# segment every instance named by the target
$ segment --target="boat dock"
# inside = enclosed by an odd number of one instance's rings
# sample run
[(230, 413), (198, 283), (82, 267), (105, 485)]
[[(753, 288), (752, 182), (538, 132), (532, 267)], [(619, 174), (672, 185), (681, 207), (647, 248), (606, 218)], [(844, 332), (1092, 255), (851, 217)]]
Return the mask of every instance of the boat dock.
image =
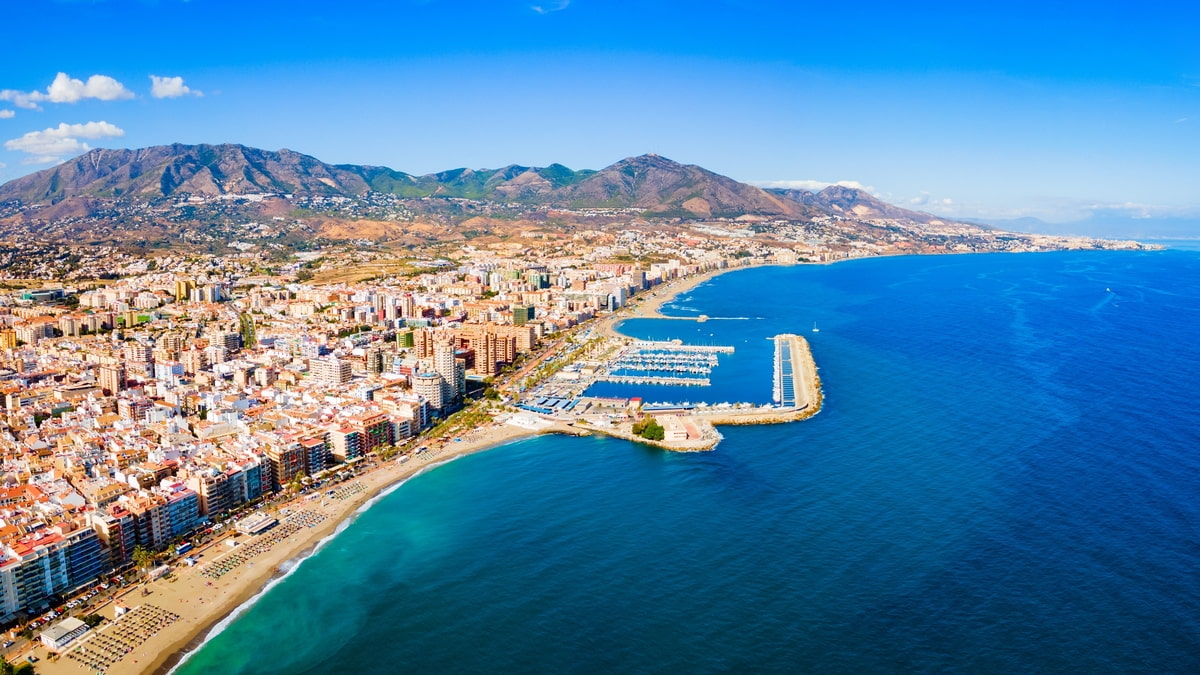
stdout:
[(638, 376), (603, 374), (596, 376), (595, 380), (623, 384), (636, 384), (698, 386), (707, 386), (711, 384), (709, 378), (689, 377), (649, 376)]
[(815, 369), (807, 343), (803, 337), (793, 334), (780, 334), (771, 338), (775, 344), (773, 376), (773, 401), (784, 408), (794, 408), (801, 409), (813, 402), (817, 395), (815, 391), (817, 385), (808, 383), (816, 380)]
[(595, 377), (596, 381), (601, 381), (625, 384), (639, 384), (694, 386), (709, 386), (711, 382), (708, 377), (718, 364), (718, 354), (734, 352), (733, 346), (701, 345), (685, 345), (678, 341), (632, 341)]
[(660, 351), (690, 353), (734, 353), (734, 346), (708, 345), (686, 345), (679, 341), (632, 341), (629, 346), (635, 349), (643, 351)]
[(787, 407), (794, 407), (796, 403), (796, 380), (797, 374), (794, 366), (793, 339), (798, 337), (792, 334), (782, 334), (772, 337), (775, 343), (773, 377), (773, 399), (775, 403)]

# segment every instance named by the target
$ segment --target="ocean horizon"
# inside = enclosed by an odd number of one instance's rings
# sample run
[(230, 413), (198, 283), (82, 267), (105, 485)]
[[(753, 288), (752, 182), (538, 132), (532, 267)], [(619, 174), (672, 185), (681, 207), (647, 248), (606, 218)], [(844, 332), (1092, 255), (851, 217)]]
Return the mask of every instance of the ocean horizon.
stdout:
[(460, 459), (416, 477), (380, 499), (188, 657), (177, 673), (458, 672), (895, 672), (1197, 672), (1200, 662), (1200, 418), (1193, 375), (1200, 370), (1200, 252), (1176, 248), (1150, 252), (1078, 252), (878, 258), (823, 265), (756, 268), (725, 273), (675, 298), (664, 313), (730, 319), (698, 322), (646, 319), (625, 321), (621, 331), (638, 337), (735, 346), (713, 372), (711, 388), (596, 386), (596, 393), (664, 400), (768, 402), (771, 394), (771, 335), (793, 331), (809, 338), (823, 384), (825, 407), (811, 420), (783, 425), (719, 428), (725, 439), (712, 452), (676, 454), (607, 437), (540, 436)]

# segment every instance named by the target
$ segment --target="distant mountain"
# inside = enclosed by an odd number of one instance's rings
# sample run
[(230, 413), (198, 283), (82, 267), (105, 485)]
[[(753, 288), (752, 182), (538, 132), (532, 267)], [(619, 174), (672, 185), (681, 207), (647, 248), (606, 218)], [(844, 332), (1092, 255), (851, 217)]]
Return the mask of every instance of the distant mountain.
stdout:
[(287, 150), (272, 152), (236, 145), (189, 145), (175, 144), (134, 150), (96, 149), (63, 164), (16, 179), (0, 187), (0, 200), (18, 199), (25, 203), (55, 202), (74, 197), (133, 197), (152, 198), (184, 193), (201, 195), (246, 194), (267, 192), (329, 194), (363, 194), (370, 188), (363, 176), (370, 167), (353, 167), (362, 171), (351, 171), (325, 164), (307, 155)]
[(908, 210), (882, 201), (862, 190), (838, 185), (831, 185), (817, 192), (793, 189), (773, 189), (769, 191), (806, 205), (814, 207), (826, 213), (864, 220), (879, 219), (899, 220), (925, 224), (949, 221), (936, 215)]
[[(512, 165), (488, 171), (463, 168), (417, 176), (378, 166), (331, 165), (292, 150), (267, 151), (234, 144), (208, 145), (177, 144), (133, 150), (96, 149), (60, 165), (0, 185), (0, 203), (19, 203), (21, 213), (5, 220), (33, 228), (67, 218), (99, 218), (119, 224), (119, 215), (105, 215), (115, 202), (147, 203), (165, 197), (239, 195), (271, 193), (301, 197), (340, 196), (359, 198), (378, 192), (404, 199), (439, 197), (499, 202), (532, 208), (644, 208), (644, 217), (703, 218), (752, 216), (801, 222), (827, 216), (858, 221), (884, 220), (919, 226), (948, 222), (935, 216), (906, 210), (883, 202), (860, 190), (835, 185), (816, 193), (799, 190), (768, 190), (745, 184), (694, 165), (685, 165), (654, 154), (628, 158), (600, 170), (573, 170), (557, 163), (541, 168)], [(455, 208), (426, 200), (413, 207), (423, 214)], [(448, 222), (457, 222), (470, 215), (451, 215)]]
[(640, 207), (665, 215), (700, 217), (758, 215), (798, 218), (811, 217), (819, 212), (782, 195), (774, 195), (760, 188), (742, 183), (694, 165), (684, 165), (654, 154), (649, 154), (622, 160), (552, 194), (551, 198), (560, 205), (582, 207)]

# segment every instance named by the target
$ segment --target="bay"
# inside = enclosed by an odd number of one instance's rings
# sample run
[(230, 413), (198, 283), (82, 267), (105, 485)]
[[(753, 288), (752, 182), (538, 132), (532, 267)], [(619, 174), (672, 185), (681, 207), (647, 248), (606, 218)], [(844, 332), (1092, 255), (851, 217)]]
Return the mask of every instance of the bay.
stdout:
[(790, 425), (722, 428), (725, 439), (712, 453), (672, 454), (607, 438), (537, 437), (464, 458), (415, 478), (376, 504), (182, 664), (179, 673), (605, 672), (892, 672), (897, 670), (991, 672), (1197, 672), (1200, 664), (1200, 425), (1195, 374), (1200, 371), (1200, 252), (1172, 250), (887, 258), (814, 266), (761, 268), (724, 274), (677, 299), (668, 313), (729, 318), (706, 321), (630, 320), (623, 329), (639, 336), (735, 345), (714, 372), (711, 389), (657, 390), (646, 399), (770, 400), (771, 334), (797, 331), (810, 339), (825, 391), (826, 407), (813, 419)]

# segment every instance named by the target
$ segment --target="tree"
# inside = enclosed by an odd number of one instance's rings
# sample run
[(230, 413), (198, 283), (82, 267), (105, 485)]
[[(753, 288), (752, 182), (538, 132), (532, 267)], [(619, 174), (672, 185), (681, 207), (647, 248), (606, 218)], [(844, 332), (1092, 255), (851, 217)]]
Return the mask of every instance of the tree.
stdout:
[(140, 545), (134, 548), (132, 555), (132, 559), (136, 567), (144, 572), (150, 568), (154, 562), (154, 555), (148, 550)]
[(632, 430), (633, 433), (648, 440), (660, 441), (665, 439), (665, 429), (652, 417), (647, 416), (642, 420), (634, 424)]

